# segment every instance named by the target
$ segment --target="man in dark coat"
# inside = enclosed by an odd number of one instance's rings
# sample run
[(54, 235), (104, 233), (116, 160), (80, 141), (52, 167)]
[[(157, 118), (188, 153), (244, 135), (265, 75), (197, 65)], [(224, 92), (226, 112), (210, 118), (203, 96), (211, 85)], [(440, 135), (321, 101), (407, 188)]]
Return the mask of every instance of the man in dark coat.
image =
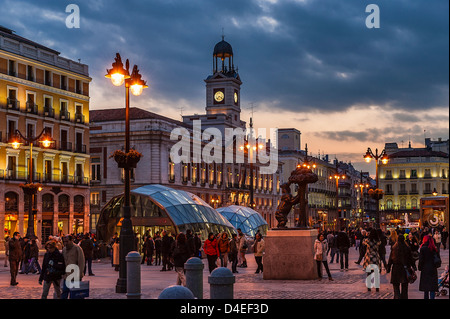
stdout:
[(20, 236), (19, 232), (14, 232), (13, 237), (9, 240), (8, 244), (10, 268), (11, 278), (10, 285), (14, 286), (18, 284), (16, 280), (19, 269), (19, 266), (22, 259), (22, 247), (20, 243)]
[(170, 258), (173, 240), (173, 237), (169, 236), (167, 232), (163, 230), (162, 234), (162, 238), (161, 249), (162, 256), (163, 268), (160, 270), (163, 271), (171, 270), (172, 266), (171, 261), (170, 263)]
[(42, 271), (39, 278), (39, 285), (44, 281), (42, 299), (47, 299), (50, 287), (53, 284), (57, 299), (61, 299), (61, 281), (62, 277), (65, 272), (65, 263), (63, 255), (59, 251), (56, 247), (56, 242), (47, 242), (46, 247), (47, 251), (44, 257), (42, 268)]
[(189, 228), (186, 232), (186, 241), (188, 252), (189, 259), (191, 257), (197, 257), (199, 256), (195, 256), (195, 247), (194, 238), (190, 229)]
[[(89, 276), (93, 276), (95, 275), (92, 270), (92, 265), (93, 255), (94, 245), (88, 234), (85, 234), (85, 235), (81, 242), (80, 243), (80, 247), (82, 248), (85, 258), (84, 276), (86, 273), (86, 268), (87, 268), (88, 268), (88, 272)], [(87, 267), (86, 266), (86, 262), (87, 263)]]
[(340, 258), (340, 271), (344, 271), (344, 267), (347, 272), (348, 270), (348, 260), (350, 244), (350, 240), (347, 234), (343, 228), (338, 234), (337, 237), (337, 246), (339, 250)]

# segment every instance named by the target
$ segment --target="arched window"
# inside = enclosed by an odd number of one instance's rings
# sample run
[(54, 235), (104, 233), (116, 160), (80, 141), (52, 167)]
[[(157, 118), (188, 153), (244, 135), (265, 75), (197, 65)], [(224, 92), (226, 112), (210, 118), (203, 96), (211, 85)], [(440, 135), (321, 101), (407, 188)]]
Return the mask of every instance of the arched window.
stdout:
[(406, 199), (401, 199), (400, 202), (400, 209), (406, 209)]
[(413, 209), (417, 209), (417, 199), (413, 198), (411, 201), (411, 208)]
[(47, 193), (42, 196), (42, 212), (54, 212), (54, 196), (52, 195), (53, 194)]
[(5, 211), (8, 212), (12, 212), (17, 213), (18, 211), (18, 194), (14, 192), (7, 192), (5, 195)]
[(74, 198), (74, 212), (79, 213), (84, 213), (84, 197), (81, 195), (76, 195)]
[(69, 196), (65, 194), (61, 194), (58, 198), (58, 211), (61, 213), (68, 213), (70, 209), (70, 200)]

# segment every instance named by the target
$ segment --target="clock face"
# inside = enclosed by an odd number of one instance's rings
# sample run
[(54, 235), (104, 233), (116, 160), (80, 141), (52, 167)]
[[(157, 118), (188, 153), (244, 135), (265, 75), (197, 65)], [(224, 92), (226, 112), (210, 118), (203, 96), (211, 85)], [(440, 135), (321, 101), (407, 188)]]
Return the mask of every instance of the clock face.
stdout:
[(238, 101), (238, 95), (236, 91), (234, 94), (234, 101), (237, 105)]
[(221, 91), (217, 91), (214, 95), (214, 99), (218, 102), (222, 102), (224, 99), (224, 93)]

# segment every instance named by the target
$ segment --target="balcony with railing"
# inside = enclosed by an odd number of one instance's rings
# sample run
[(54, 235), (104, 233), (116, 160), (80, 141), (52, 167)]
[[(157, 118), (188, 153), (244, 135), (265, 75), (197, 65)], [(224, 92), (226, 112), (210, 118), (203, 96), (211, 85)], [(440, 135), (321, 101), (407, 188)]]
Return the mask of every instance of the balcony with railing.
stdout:
[(33, 114), (38, 115), (38, 105), (37, 105), (33, 102), (26, 102), (26, 112), (30, 114)]
[[(33, 182), (37, 183), (48, 184), (61, 184), (74, 185), (89, 186), (89, 177), (54, 174), (43, 174), (35, 172), (33, 178)], [(0, 169), (0, 180), (7, 182), (27, 182), (29, 179), (29, 172), (22, 170), (9, 170)]]
[(60, 110), (60, 120), (69, 121), (70, 121), (70, 112), (69, 112), (66, 110)]
[(87, 150), (86, 152), (86, 145), (84, 144), (75, 144), (74, 152), (77, 153), (81, 153), (86, 154)]
[(75, 113), (75, 122), (79, 124), (85, 124), (85, 116), (83, 114), (79, 113)]
[(14, 98), (7, 98), (7, 102), (6, 107), (8, 110), (14, 110), (19, 111), (20, 109), (20, 101)]
[(44, 109), (44, 113), (42, 114), (46, 117), (53, 118), (55, 117), (55, 113), (53, 108), (49, 106), (45, 106)]

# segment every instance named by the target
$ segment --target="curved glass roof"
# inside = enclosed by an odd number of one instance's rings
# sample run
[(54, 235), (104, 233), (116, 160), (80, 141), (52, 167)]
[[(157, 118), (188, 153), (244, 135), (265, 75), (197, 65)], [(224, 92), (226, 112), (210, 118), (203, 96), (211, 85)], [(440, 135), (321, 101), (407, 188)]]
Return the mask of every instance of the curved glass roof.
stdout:
[(169, 216), (177, 226), (192, 223), (209, 223), (221, 225), (234, 228), (230, 222), (199, 197), (191, 193), (185, 191), (173, 189), (172, 188), (160, 185), (147, 185), (133, 190), (132, 189), (131, 194), (137, 194), (149, 196), (153, 201), (160, 204), (169, 214)]
[(248, 207), (242, 206), (232, 205), (227, 207), (218, 208), (217, 211), (225, 217), (236, 229), (239, 228), (243, 231), (242, 232), (249, 236), (254, 236), (259, 229), (263, 236), (267, 235), (266, 234), (268, 229), (268, 224), (260, 214), (256, 211)]
[[(139, 187), (130, 192), (131, 204), (131, 216), (139, 219), (140, 223), (144, 223), (144, 226), (150, 226), (159, 219), (168, 217), (177, 228), (179, 232), (186, 232), (187, 228), (200, 233), (202, 237), (207, 238), (209, 232), (215, 233), (226, 232), (230, 235), (237, 232), (232, 224), (223, 216), (197, 196), (191, 193), (156, 184)], [(107, 239), (113, 230), (111, 225), (115, 224), (114, 220), (123, 216), (123, 205), (124, 195), (119, 195), (110, 200), (105, 206), (100, 214), (98, 226), (102, 227), (105, 231), (99, 230)]]

